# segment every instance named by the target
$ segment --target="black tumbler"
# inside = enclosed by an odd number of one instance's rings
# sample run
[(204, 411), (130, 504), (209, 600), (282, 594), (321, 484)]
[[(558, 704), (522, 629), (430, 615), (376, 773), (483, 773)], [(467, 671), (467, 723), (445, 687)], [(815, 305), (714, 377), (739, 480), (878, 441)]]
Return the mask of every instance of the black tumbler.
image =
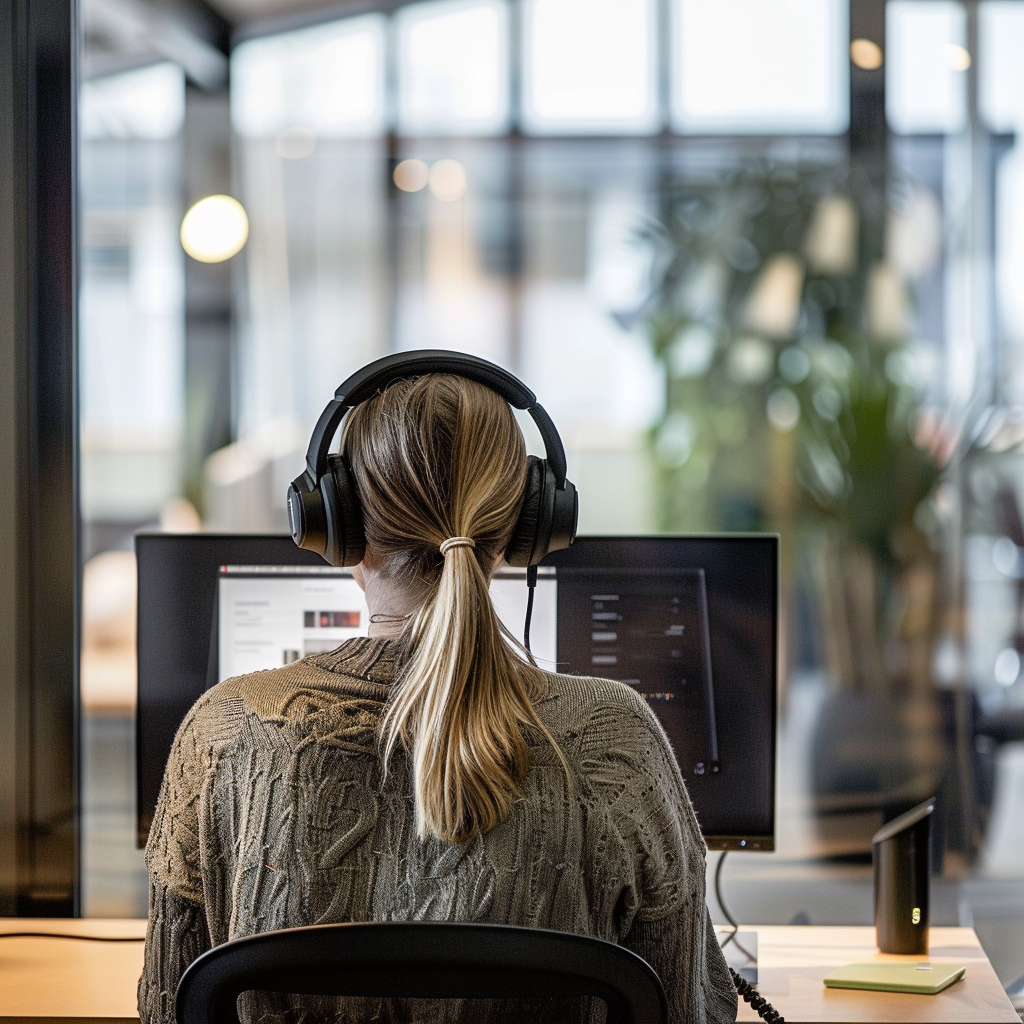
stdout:
[(930, 798), (887, 824), (873, 836), (873, 853), (876, 941), (880, 952), (898, 954), (923, 954), (928, 952), (930, 873), (930, 826), (936, 798)]

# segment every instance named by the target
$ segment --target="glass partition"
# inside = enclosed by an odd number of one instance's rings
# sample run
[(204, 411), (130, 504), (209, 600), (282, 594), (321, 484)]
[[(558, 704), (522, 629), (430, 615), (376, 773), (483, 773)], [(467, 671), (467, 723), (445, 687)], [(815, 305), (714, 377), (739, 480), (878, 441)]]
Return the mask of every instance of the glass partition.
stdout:
[(115, 916), (145, 913), (146, 890), (141, 858), (133, 848), (131, 802), (133, 767), (129, 722), (135, 706), (135, 566), (129, 543), (133, 529), (166, 513), (173, 517), (181, 487), (180, 450), (184, 431), (185, 255), (180, 246), (182, 133), (185, 114), (185, 78), (180, 66), (166, 62), (85, 82), (80, 97), (82, 145), (79, 166), (81, 248), (79, 314), (81, 497), (84, 526), (81, 684), (83, 743), (83, 905), (88, 913)]
[[(283, 488), (299, 470), (310, 427), (339, 382), (362, 363), (390, 351), (433, 346), (477, 353), (521, 373), (559, 424), (581, 497), (581, 530), (595, 534), (768, 529), (782, 534), (784, 634), (777, 853), (736, 856), (725, 874), (737, 915), (753, 921), (870, 922), (870, 838), (883, 821), (928, 795), (939, 795), (935, 859), (939, 923), (974, 923), (1007, 984), (1024, 974), (1024, 839), (1014, 811), (1024, 780), (1020, 615), (1024, 317), (1017, 282), (1021, 271), (1024, 2), (891, 0), (869, 33), (841, 0), (443, 0), (235, 36), (229, 93), (204, 93), (165, 63), (87, 83), (83, 105), (83, 511), (90, 540), (83, 680), (97, 679), (112, 648), (103, 608), (130, 608), (130, 531), (137, 526), (283, 532)], [(242, 204), (249, 233), (242, 249), (221, 264), (198, 262), (177, 248), (177, 225), (194, 201), (224, 192)], [(183, 114), (137, 119), (172, 78)], [(196, 415), (214, 403), (223, 426), (196, 443)], [(218, 353), (219, 378), (196, 372), (199, 351)], [(130, 707), (130, 670), (123, 669), (119, 705)], [(87, 885), (100, 886), (101, 863), (87, 861)]]

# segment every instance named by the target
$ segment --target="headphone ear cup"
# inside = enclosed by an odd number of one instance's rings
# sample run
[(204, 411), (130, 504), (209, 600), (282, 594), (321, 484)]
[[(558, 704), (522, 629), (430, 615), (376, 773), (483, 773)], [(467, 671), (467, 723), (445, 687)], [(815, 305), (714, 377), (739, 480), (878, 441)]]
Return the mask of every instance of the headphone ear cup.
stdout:
[(340, 567), (354, 566), (362, 560), (365, 553), (365, 539), (361, 506), (349, 468), (342, 455), (331, 455), (328, 459), (328, 471), (321, 480), (320, 489), (324, 497), (327, 542), (324, 557), (333, 565)]
[(319, 489), (307, 490), (300, 488), (298, 480), (290, 485), (287, 497), (287, 505), (289, 524), (293, 540), (300, 547), (325, 557), (327, 543), (323, 496)]
[(564, 487), (560, 489), (553, 485), (553, 503), (551, 525), (542, 556), (551, 552), (568, 548), (575, 540), (578, 523), (578, 494), (574, 484), (566, 478)]
[(524, 497), (521, 510), (505, 553), (505, 560), (510, 566), (525, 567), (537, 563), (545, 552), (539, 542), (550, 527), (549, 500), (549, 484), (554, 485), (545, 461), (534, 456), (528, 456)]

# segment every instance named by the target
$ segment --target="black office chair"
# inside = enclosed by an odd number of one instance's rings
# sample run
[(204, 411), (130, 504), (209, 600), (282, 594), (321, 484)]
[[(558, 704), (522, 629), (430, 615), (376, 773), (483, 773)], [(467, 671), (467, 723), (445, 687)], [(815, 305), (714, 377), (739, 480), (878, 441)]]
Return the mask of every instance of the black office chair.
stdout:
[(247, 991), (344, 997), (451, 999), (465, 998), (526, 999), (597, 997), (607, 1005), (607, 1024), (666, 1024), (668, 1007), (659, 977), (646, 961), (625, 948), (598, 939), (546, 930), (501, 925), (427, 922), (337, 923), (269, 932), (236, 939), (208, 951), (191, 964), (182, 977), (176, 995), (177, 1024), (239, 1024), (237, 997)]

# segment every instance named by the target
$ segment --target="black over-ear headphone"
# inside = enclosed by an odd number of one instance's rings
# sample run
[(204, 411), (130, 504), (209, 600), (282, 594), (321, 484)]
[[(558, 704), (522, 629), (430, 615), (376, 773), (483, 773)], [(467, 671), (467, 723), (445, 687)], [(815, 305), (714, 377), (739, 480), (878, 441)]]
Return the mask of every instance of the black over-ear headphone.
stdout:
[(353, 566), (362, 560), (365, 550), (362, 511), (350, 470), (343, 456), (329, 454), (330, 445), (343, 418), (353, 408), (377, 394), (394, 381), (436, 373), (458, 376), (485, 385), (514, 407), (529, 412), (544, 440), (546, 459), (529, 456), (523, 504), (504, 557), (509, 565), (521, 567), (535, 566), (547, 553), (568, 547), (575, 540), (579, 504), (575, 486), (566, 478), (567, 462), (561, 439), (549, 415), (538, 403), (534, 394), (511, 373), (483, 359), (444, 350), (419, 350), (387, 356), (368, 364), (343, 382), (317, 422), (307, 452), (306, 469), (289, 487), (287, 500), (290, 530), (297, 546), (318, 553), (333, 566)]

